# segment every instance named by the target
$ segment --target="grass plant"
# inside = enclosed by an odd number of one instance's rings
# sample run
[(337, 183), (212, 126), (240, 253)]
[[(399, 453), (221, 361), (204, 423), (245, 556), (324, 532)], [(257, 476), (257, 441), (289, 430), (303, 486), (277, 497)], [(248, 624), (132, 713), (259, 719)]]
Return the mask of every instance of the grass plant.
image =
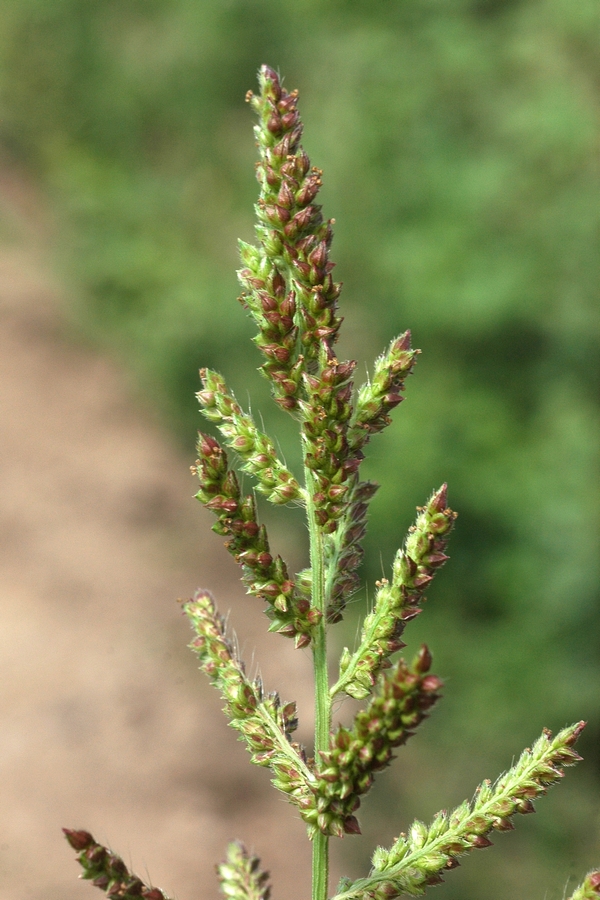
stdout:
[[(390, 577), (377, 581), (372, 610), (365, 616), (356, 648), (342, 650), (337, 679), (331, 685), (328, 674), (328, 634), (342, 618), (349, 598), (358, 590), (368, 507), (379, 485), (361, 478), (361, 466), (369, 440), (388, 426), (419, 356), (408, 330), (393, 340), (374, 364), (372, 377), (355, 389), (354, 362), (336, 358), (335, 346), (342, 321), (337, 311), (341, 285), (333, 279), (330, 257), (333, 220), (324, 220), (316, 199), (323, 177), (302, 149), (297, 91), (287, 92), (276, 72), (264, 65), (259, 72), (260, 93), (246, 95), (259, 120), (255, 130), (259, 152), (256, 245), (240, 243), (242, 304), (257, 325), (256, 344), (264, 360), (260, 370), (269, 381), (275, 402), (298, 422), (304, 466), (299, 479), (278, 456), (275, 441), (261, 430), (250, 413), (243, 410), (219, 373), (203, 368), (198, 399), (205, 417), (216, 426), (224, 442), (201, 432), (194, 472), (200, 480), (198, 499), (217, 516), (213, 530), (226, 539), (226, 546), (240, 566), (247, 592), (265, 602), (270, 630), (313, 652), (315, 693), (315, 735), (312, 756), (292, 738), (297, 725), (296, 705), (264, 690), (261, 678), (250, 678), (211, 595), (202, 589), (183, 607), (195, 632), (191, 646), (225, 703), (225, 711), (256, 764), (270, 769), (274, 786), (285, 795), (304, 821), (313, 847), (312, 900), (385, 900), (423, 894), (442, 881), (469, 851), (490, 847), (492, 832), (512, 830), (514, 816), (534, 812), (534, 802), (580, 758), (573, 748), (585, 724), (580, 721), (553, 736), (547, 729), (496, 782), (485, 781), (475, 789), (474, 799), (449, 812), (441, 810), (428, 825), (418, 819), (387, 848), (376, 848), (369, 873), (355, 881), (343, 877), (332, 896), (329, 892), (328, 862), (330, 839), (360, 833), (358, 810), (376, 775), (392, 761), (394, 751), (412, 736), (439, 698), (442, 680), (431, 672), (432, 656), (425, 644), (410, 662), (401, 657), (404, 627), (421, 613), (426, 590), (447, 559), (446, 548), (457, 515), (448, 505), (446, 484), (430, 494), (393, 561)], [(168, 900), (162, 890), (148, 886), (128, 871), (122, 860), (84, 831), (64, 829), (87, 877), (110, 898)], [(305, 509), (310, 543), (310, 567), (294, 574), (272, 549), (265, 526), (259, 522), (255, 492), (276, 505), (296, 504)], [(256, 857), (235, 841), (217, 870), (223, 895), (233, 900), (267, 900), (270, 894), (269, 878)], [(345, 695), (366, 702), (349, 727), (332, 728), (332, 702)], [(600, 898), (600, 871), (591, 872), (571, 895), (571, 900)], [(254, 491), (245, 494), (227, 452), (232, 450), (238, 469), (254, 479)]]

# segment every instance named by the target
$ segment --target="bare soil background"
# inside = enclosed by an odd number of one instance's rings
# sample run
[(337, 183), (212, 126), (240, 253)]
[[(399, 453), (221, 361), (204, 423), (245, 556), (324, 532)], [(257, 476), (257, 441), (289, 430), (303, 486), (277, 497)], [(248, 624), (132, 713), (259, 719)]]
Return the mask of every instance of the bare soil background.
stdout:
[[(0, 892), (4, 900), (74, 900), (99, 895), (95, 888), (77, 881), (78, 869), (60, 827), (84, 827), (119, 852), (135, 871), (180, 900), (202, 900), (219, 894), (214, 869), (230, 839), (240, 838), (257, 851), (274, 878), (274, 896), (293, 900), (310, 895), (310, 852), (303, 826), (292, 808), (269, 786), (267, 771), (250, 766), (246, 752), (227, 726), (219, 699), (186, 647), (191, 634), (176, 602), (199, 586), (211, 588), (224, 612), (232, 606), (232, 619), (248, 661), (255, 650), (267, 686), (309, 710), (312, 691), (310, 656), (275, 635), (266, 635), (260, 602), (244, 596), (234, 564), (210, 529), (211, 519), (193, 498), (194, 484), (187, 460), (127, 386), (125, 371), (93, 349), (76, 345), (65, 325), (61, 288), (49, 274), (38, 235), (29, 227), (0, 246), (0, 533), (0, 641), (1, 717)], [(26, 195), (15, 206), (14, 185), (6, 177), (1, 185), (11, 213), (27, 218)]]

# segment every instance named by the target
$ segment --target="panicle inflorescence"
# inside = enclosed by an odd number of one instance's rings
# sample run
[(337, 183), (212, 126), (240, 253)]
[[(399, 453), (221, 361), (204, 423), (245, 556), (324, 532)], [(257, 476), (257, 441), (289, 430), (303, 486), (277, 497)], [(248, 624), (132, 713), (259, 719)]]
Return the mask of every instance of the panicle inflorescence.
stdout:
[(230, 900), (269, 900), (271, 892), (269, 881), (269, 873), (260, 868), (260, 861), (257, 856), (248, 852), (243, 843), (235, 841), (228, 846), (226, 860), (217, 866), (217, 871), (221, 892)]
[(69, 844), (77, 853), (77, 859), (83, 870), (81, 878), (91, 880), (93, 885), (104, 891), (111, 900), (161, 900), (170, 900), (159, 888), (149, 886), (136, 876), (130, 873), (122, 859), (97, 842), (89, 832), (64, 828), (63, 831)]
[(390, 655), (405, 646), (401, 639), (406, 623), (421, 613), (420, 603), (437, 570), (446, 560), (445, 547), (457, 514), (447, 507), (447, 490), (444, 484), (420, 511), (415, 524), (411, 529), (403, 549), (399, 550), (394, 562), (391, 582), (384, 578), (379, 584), (373, 609), (364, 619), (359, 648), (352, 654), (346, 647), (340, 661), (340, 678), (331, 690), (332, 696), (342, 691), (358, 699), (368, 696), (379, 671), (388, 664)]
[(437, 676), (428, 674), (431, 664), (431, 655), (424, 644), (410, 666), (401, 658), (393, 669), (379, 675), (376, 689), (366, 709), (357, 712), (351, 729), (340, 726), (331, 736), (329, 750), (320, 752), (321, 762), (315, 773), (319, 779), (317, 807), (319, 828), (328, 833), (360, 833), (358, 822), (353, 814), (360, 805), (360, 797), (370, 789), (375, 773), (385, 768), (393, 758), (393, 749), (405, 743), (415, 732), (416, 727), (427, 717), (428, 711), (438, 699), (442, 682)]
[[(333, 220), (325, 221), (316, 200), (322, 178), (302, 147), (297, 91), (287, 92), (275, 71), (264, 65), (259, 72), (260, 95), (246, 95), (259, 117), (255, 130), (260, 159), (256, 170), (261, 192), (256, 208), (258, 246), (240, 242), (242, 301), (259, 328), (255, 341), (265, 360), (260, 370), (270, 380), (274, 400), (298, 421), (304, 466), (303, 486), (278, 456), (274, 442), (241, 407), (218, 372), (201, 369), (202, 388), (197, 394), (204, 416), (217, 427), (243, 472), (255, 479), (255, 490), (276, 505), (297, 504), (305, 508), (310, 542), (310, 567), (292, 575), (282, 557), (272, 554), (265, 526), (259, 523), (254, 493), (244, 494), (224, 448), (214, 437), (200, 432), (194, 471), (201, 482), (197, 498), (218, 517), (212, 529), (226, 539), (226, 547), (241, 567), (247, 591), (267, 602), (269, 629), (294, 639), (297, 648), (312, 646), (316, 690), (314, 759), (292, 737), (297, 726), (296, 703), (281, 703), (277, 693), (265, 693), (260, 677), (250, 679), (209, 593), (201, 590), (183, 607), (196, 634), (190, 646), (225, 701), (224, 711), (257, 765), (271, 768), (272, 782), (298, 810), (313, 843), (313, 900), (326, 900), (328, 893), (327, 837), (361, 833), (355, 813), (378, 773), (385, 768), (438, 701), (442, 680), (429, 672), (432, 658), (425, 644), (410, 664), (401, 658), (393, 665), (391, 657), (402, 648), (404, 627), (419, 614), (428, 586), (447, 558), (445, 550), (457, 514), (448, 507), (445, 483), (418, 512), (418, 516), (393, 564), (391, 578), (378, 581), (372, 609), (364, 619), (358, 649), (342, 651), (338, 682), (329, 688), (326, 626), (339, 621), (349, 597), (358, 589), (368, 509), (378, 485), (359, 476), (369, 438), (389, 425), (420, 351), (412, 348), (409, 330), (394, 339), (376, 361), (372, 376), (355, 392), (355, 361), (338, 359), (334, 350), (342, 320), (336, 312), (341, 285), (333, 280), (330, 253)], [(376, 849), (370, 876), (354, 881), (343, 879), (333, 900), (393, 900), (404, 895), (419, 895), (440, 882), (466, 851), (490, 846), (489, 833), (513, 829), (512, 816), (534, 812), (533, 801), (581, 757), (572, 749), (585, 723), (580, 723), (553, 736), (547, 731), (495, 785), (485, 780), (473, 798), (450, 813), (440, 812), (429, 826), (418, 820), (387, 849)], [(115, 900), (168, 900), (162, 892), (129, 873), (122, 860), (97, 843), (88, 832), (64, 830), (88, 878)], [(226, 860), (217, 867), (221, 890), (228, 900), (269, 900), (270, 886), (258, 859), (237, 842), (229, 846)], [(368, 701), (349, 726), (331, 727), (332, 700), (341, 693)], [(594, 870), (575, 891), (570, 900), (600, 900), (600, 872)]]
[(198, 458), (193, 469), (200, 481), (200, 489), (196, 496), (205, 506), (219, 517), (213, 528), (217, 533), (228, 538), (225, 546), (242, 567), (244, 581), (250, 594), (268, 601), (267, 614), (271, 620), (270, 629), (294, 639), (297, 647), (303, 647), (310, 643), (312, 633), (321, 616), (320, 611), (310, 605), (310, 600), (299, 593), (289, 575), (288, 568), (281, 556), (271, 554), (265, 525), (258, 525), (255, 502), (252, 495), (242, 496), (236, 474), (229, 467), (226, 453), (216, 440), (208, 435), (200, 433), (197, 446)]
[(525, 750), (516, 764), (493, 785), (488, 780), (479, 787), (472, 803), (465, 802), (451, 813), (440, 812), (429, 826), (418, 820), (413, 823), (406, 835), (401, 835), (389, 850), (378, 848), (373, 855), (373, 869), (368, 877), (343, 886), (333, 900), (392, 900), (406, 894), (415, 895), (424, 894), (427, 887), (442, 882), (444, 873), (458, 865), (458, 857), (472, 849), (483, 849), (492, 845), (487, 835), (494, 830), (505, 831), (513, 829), (512, 817), (518, 813), (524, 814), (535, 812), (532, 800), (546, 792), (547, 788), (563, 776), (562, 767), (575, 764), (581, 758), (572, 748), (585, 724), (581, 722), (562, 731), (555, 738), (546, 730), (530, 750)]

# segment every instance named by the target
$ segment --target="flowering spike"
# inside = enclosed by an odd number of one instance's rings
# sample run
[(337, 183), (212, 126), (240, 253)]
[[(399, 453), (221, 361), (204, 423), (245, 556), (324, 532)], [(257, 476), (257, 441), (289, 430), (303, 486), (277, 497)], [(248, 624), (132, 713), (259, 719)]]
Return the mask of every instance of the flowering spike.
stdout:
[(310, 473), (312, 499), (318, 514), (318, 523), (324, 534), (332, 534), (337, 529), (340, 534), (339, 540), (343, 540), (343, 520), (349, 513), (358, 467), (363, 457), (362, 453), (352, 451), (347, 440), (348, 422), (352, 413), (351, 397), (354, 362), (339, 363), (334, 357), (323, 351), (319, 360), (320, 368), (316, 374), (304, 374), (304, 380), (308, 400), (299, 403), (303, 420), (303, 438), (305, 449), (305, 467)]
[(215, 439), (200, 432), (197, 445), (198, 458), (193, 469), (200, 481), (200, 489), (195, 496), (219, 518), (212, 530), (227, 538), (225, 546), (242, 567), (244, 582), (250, 594), (260, 597), (268, 603), (266, 612), (272, 623), (272, 630), (303, 641), (302, 646), (309, 644), (315, 626), (320, 619), (320, 613), (298, 592), (289, 576), (287, 567), (280, 556), (275, 557), (271, 554), (266, 529), (258, 524), (255, 502), (253, 496), (242, 497), (235, 473), (229, 469), (227, 454)]
[(269, 900), (271, 891), (268, 872), (261, 870), (259, 857), (249, 853), (241, 842), (237, 841), (228, 845), (226, 860), (217, 866), (217, 870), (221, 891), (228, 900)]
[[(435, 676), (427, 675), (432, 657), (424, 644), (410, 667), (401, 658), (394, 669), (380, 674), (375, 693), (366, 709), (357, 713), (351, 731), (341, 727), (331, 735), (329, 751), (321, 753), (321, 762), (314, 771), (320, 782), (317, 789), (321, 811), (327, 809), (334, 818), (328, 823), (330, 832), (332, 822), (340, 821), (346, 833), (356, 833), (353, 814), (360, 804), (360, 796), (370, 790), (375, 773), (384, 769), (393, 758), (393, 749), (402, 745), (414, 734), (414, 729), (427, 717), (428, 712), (438, 699), (442, 681)], [(323, 798), (328, 805), (322, 805)]]
[(364, 620), (360, 645), (353, 655), (346, 653), (341, 659), (339, 680), (331, 690), (332, 697), (342, 691), (358, 699), (366, 697), (371, 691), (376, 676), (391, 655), (403, 646), (400, 640), (406, 623), (419, 614), (424, 594), (436, 571), (446, 558), (444, 551), (457, 514), (448, 508), (440, 509), (440, 499), (446, 500), (445, 485), (439, 491), (433, 494), (425, 507), (420, 510), (415, 524), (410, 530), (403, 549), (399, 550), (394, 562), (391, 582), (386, 579), (379, 582), (373, 610)]
[(273, 70), (263, 66), (259, 72), (260, 95), (248, 98), (259, 117), (255, 132), (260, 158), (256, 174), (261, 188), (256, 208), (258, 246), (239, 245), (243, 265), (238, 274), (244, 292), (241, 299), (258, 326), (259, 333), (255, 341), (266, 359), (261, 371), (271, 382), (275, 400), (286, 410), (295, 414), (305, 391), (301, 377), (304, 359), (317, 359), (322, 342), (330, 346), (335, 342), (341, 321), (335, 314), (340, 288), (330, 277), (333, 266), (328, 257), (332, 234), (330, 223), (323, 223), (320, 206), (314, 203), (321, 185), (321, 171), (312, 167), (301, 145), (302, 125), (297, 108), (298, 92), (286, 90)]
[(232, 394), (228, 392), (223, 378), (217, 373), (207, 369), (201, 369), (200, 374), (204, 388), (196, 394), (207, 419), (216, 423), (227, 443), (243, 461), (242, 469), (257, 478), (257, 489), (273, 503), (279, 505), (302, 499), (303, 492), (293, 475), (278, 458), (274, 445), (270, 438), (258, 429), (251, 415), (244, 413)]
[(335, 532), (325, 537), (325, 557), (327, 564), (327, 585), (326, 592), (329, 599), (327, 610), (327, 622), (334, 623), (342, 619), (342, 613), (348, 599), (360, 586), (358, 570), (363, 558), (363, 550), (360, 542), (366, 531), (366, 522), (369, 503), (379, 487), (374, 481), (359, 482), (356, 477), (348, 491), (349, 497), (344, 513)]
[(64, 835), (72, 848), (77, 851), (77, 859), (83, 870), (81, 878), (92, 881), (94, 885), (105, 891), (108, 897), (123, 900), (170, 900), (159, 888), (147, 886), (141, 879), (129, 872), (122, 859), (102, 845), (98, 844), (89, 832), (63, 828)]
[(316, 780), (305, 764), (303, 749), (292, 744), (291, 735), (297, 724), (294, 704), (281, 705), (278, 694), (265, 694), (260, 681), (251, 681), (247, 676), (242, 662), (238, 659), (231, 641), (226, 636), (224, 622), (217, 612), (212, 596), (206, 591), (198, 591), (192, 600), (184, 603), (183, 608), (196, 634), (190, 646), (199, 658), (201, 666), (222, 694), (231, 727), (239, 731), (255, 764), (270, 767), (273, 773), (273, 782), (296, 806), (301, 802), (312, 804), (312, 786)]
[(391, 342), (386, 352), (377, 358), (372, 380), (367, 382), (359, 389), (355, 412), (349, 429), (349, 442), (353, 448), (358, 449), (364, 446), (372, 434), (382, 430), (392, 421), (388, 413), (401, 402), (405, 379), (412, 373), (419, 350), (412, 350), (410, 344), (410, 330), (402, 335)]
[[(544, 732), (531, 749), (524, 751), (516, 764), (491, 787), (489, 781), (480, 786), (472, 803), (465, 802), (450, 814), (438, 813), (429, 828), (421, 822), (415, 822), (407, 834), (400, 837), (388, 851), (378, 847), (373, 859), (374, 868), (368, 877), (351, 883), (331, 900), (392, 900), (406, 894), (421, 894), (427, 886), (438, 883), (444, 872), (455, 867), (457, 857), (471, 850), (489, 847), (492, 843), (488, 836), (494, 830), (506, 830), (506, 823), (516, 814), (522, 812), (523, 799), (541, 795), (562, 776), (561, 766), (572, 765), (577, 761), (571, 748), (574, 738), (581, 731), (584, 722), (560, 732), (554, 739), (549, 732)], [(576, 900), (590, 900), (597, 895), (592, 876), (591, 886), (596, 893), (575, 894)]]

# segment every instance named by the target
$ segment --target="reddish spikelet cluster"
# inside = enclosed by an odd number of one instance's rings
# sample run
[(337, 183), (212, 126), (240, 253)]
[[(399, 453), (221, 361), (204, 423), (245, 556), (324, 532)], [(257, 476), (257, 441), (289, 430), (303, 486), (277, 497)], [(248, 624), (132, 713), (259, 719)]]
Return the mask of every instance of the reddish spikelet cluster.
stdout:
[(411, 345), (411, 332), (407, 331), (391, 342), (387, 351), (377, 358), (372, 379), (364, 384), (359, 390), (356, 405), (356, 410), (351, 423), (349, 438), (349, 445), (354, 449), (359, 449), (367, 443), (371, 435), (381, 431), (391, 423), (390, 412), (403, 401), (402, 393), (405, 388), (405, 380), (413, 371), (420, 350), (412, 350)]
[(370, 481), (361, 482), (355, 480), (350, 502), (347, 505), (343, 520), (336, 531), (330, 538), (326, 560), (330, 570), (328, 595), (327, 620), (330, 623), (340, 622), (348, 598), (361, 586), (358, 570), (363, 558), (364, 553), (361, 543), (366, 531), (368, 504), (380, 486)]
[(244, 266), (238, 274), (241, 282), (247, 292), (239, 298), (252, 313), (259, 327), (259, 334), (253, 340), (267, 359), (260, 369), (271, 381), (274, 398), (281, 407), (291, 412), (296, 408), (302, 369), (302, 360), (299, 356), (298, 345), (299, 329), (296, 324), (297, 304), (294, 292), (286, 289), (285, 279), (275, 264), (267, 265), (265, 260), (251, 245), (241, 244), (240, 251)]
[(227, 444), (235, 452), (242, 462), (241, 469), (255, 477), (257, 490), (262, 493), (275, 505), (283, 505), (289, 502), (303, 499), (303, 494), (299, 484), (287, 467), (279, 460), (272, 440), (265, 434), (259, 430), (251, 415), (243, 411), (232, 394), (228, 391), (223, 377), (216, 372), (206, 369), (200, 369), (200, 375), (204, 388), (196, 394), (201, 406), (202, 413), (210, 421), (216, 423)]
[(597, 900), (600, 895), (600, 870), (596, 870), (589, 873), (568, 900)]
[(331, 737), (330, 751), (321, 752), (321, 763), (315, 773), (319, 777), (317, 808), (319, 828), (331, 834), (359, 833), (360, 829), (354, 813), (360, 805), (360, 796), (368, 792), (373, 782), (375, 773), (385, 768), (393, 758), (393, 749), (402, 745), (415, 733), (415, 728), (428, 716), (428, 711), (438, 699), (442, 682), (437, 676), (428, 674), (431, 664), (431, 655), (424, 644), (410, 667), (401, 658), (393, 669), (379, 676), (377, 688), (366, 709), (357, 712), (351, 730), (340, 726)]
[(364, 456), (360, 451), (351, 454), (347, 439), (348, 423), (352, 413), (351, 399), (353, 387), (352, 376), (355, 366), (353, 361), (339, 363), (334, 357), (330, 357), (317, 375), (304, 374), (307, 399), (300, 404), (304, 420), (303, 431), (305, 443), (305, 465), (312, 471), (316, 489), (311, 497), (316, 508), (316, 519), (324, 533), (331, 533), (336, 530), (339, 520), (347, 509), (347, 496), (354, 477)]
[(170, 900), (159, 888), (147, 886), (141, 879), (130, 873), (122, 859), (97, 842), (89, 832), (64, 828), (63, 832), (70, 845), (77, 853), (77, 859), (83, 870), (81, 877), (88, 880), (105, 892), (110, 900), (159, 900)]
[(283, 558), (271, 554), (265, 526), (258, 524), (254, 499), (250, 494), (242, 497), (236, 473), (229, 468), (226, 453), (216, 440), (208, 435), (200, 433), (197, 447), (198, 457), (194, 469), (199, 478), (201, 487), (196, 497), (219, 518), (212, 530), (228, 538), (225, 546), (242, 567), (244, 581), (250, 594), (263, 598), (269, 605), (266, 613), (271, 620), (271, 629), (295, 640), (296, 647), (309, 645), (314, 627), (321, 618), (321, 613), (311, 606), (307, 598), (298, 594)]
[(330, 567), (327, 621), (333, 623), (340, 621), (347, 600), (359, 585), (358, 569), (363, 557), (361, 542), (365, 534), (368, 505), (378, 488), (375, 482), (359, 482), (359, 469), (363, 456), (362, 449), (373, 434), (382, 430), (391, 423), (390, 412), (401, 402), (406, 378), (412, 373), (419, 351), (410, 348), (410, 331), (391, 342), (387, 351), (377, 359), (373, 378), (359, 389), (355, 407), (349, 419), (347, 403), (351, 381), (335, 398), (336, 407), (329, 410), (330, 415), (325, 418), (319, 410), (319, 399), (323, 389), (315, 378), (311, 385), (314, 391), (305, 426), (309, 450), (306, 455), (307, 465), (315, 469), (319, 489), (314, 496), (315, 502), (323, 503), (322, 528), (328, 533), (327, 554)]
[(241, 244), (243, 266), (238, 275), (245, 292), (241, 298), (257, 322), (260, 331), (255, 341), (267, 359), (261, 370), (272, 380), (276, 401), (285, 409), (292, 412), (297, 406), (301, 384), (302, 356), (308, 360), (317, 359), (323, 340), (330, 346), (335, 342), (341, 321), (336, 315), (336, 302), (341, 290), (330, 275), (334, 264), (329, 261), (329, 249), (332, 238), (331, 223), (324, 223), (320, 206), (314, 203), (321, 184), (322, 172), (312, 166), (300, 143), (303, 129), (297, 108), (298, 91), (287, 92), (277, 74), (267, 66), (262, 66), (259, 73), (260, 94), (256, 96), (249, 92), (247, 98), (260, 117), (255, 132), (260, 155), (256, 173), (262, 190), (256, 207), (259, 248)]

